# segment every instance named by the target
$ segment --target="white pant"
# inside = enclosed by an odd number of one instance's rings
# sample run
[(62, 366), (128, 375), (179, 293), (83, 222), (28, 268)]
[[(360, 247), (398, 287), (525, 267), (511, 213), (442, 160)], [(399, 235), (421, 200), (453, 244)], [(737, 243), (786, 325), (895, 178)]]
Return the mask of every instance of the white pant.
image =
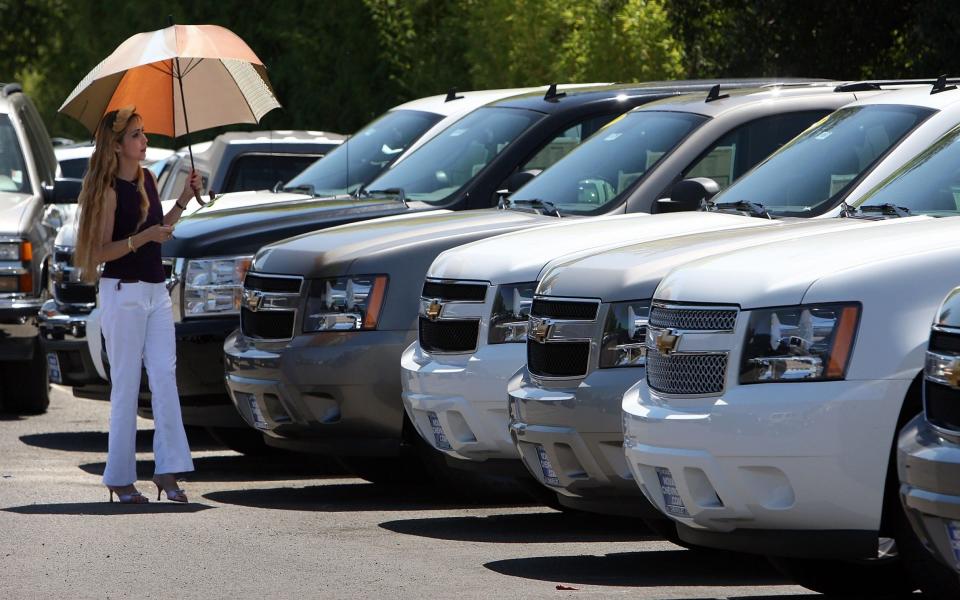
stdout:
[(110, 365), (111, 404), (107, 462), (103, 477), (104, 485), (123, 486), (136, 481), (136, 417), (142, 365), (147, 369), (155, 428), (153, 446), (155, 458), (155, 474), (193, 472), (193, 465), (181, 415), (176, 379), (176, 360), (175, 333), (170, 296), (163, 283), (123, 283), (113, 278), (101, 278), (99, 296), (102, 312), (102, 328)]

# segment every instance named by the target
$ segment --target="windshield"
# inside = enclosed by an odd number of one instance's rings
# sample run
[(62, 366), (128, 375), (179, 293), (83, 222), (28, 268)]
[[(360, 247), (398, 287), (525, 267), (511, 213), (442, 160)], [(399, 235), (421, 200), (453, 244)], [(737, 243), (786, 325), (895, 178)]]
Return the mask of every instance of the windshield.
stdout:
[(955, 216), (960, 214), (960, 126), (946, 134), (926, 150), (899, 169), (871, 191), (857, 204), (859, 207), (890, 204), (907, 209), (913, 214), (925, 214), (935, 216)]
[(839, 109), (797, 137), (713, 199), (716, 204), (744, 201), (759, 203), (772, 215), (810, 217), (824, 212), (837, 205), (860, 177), (867, 172), (883, 155), (933, 111), (923, 107), (892, 105), (870, 105)]
[(532, 124), (545, 116), (541, 113), (526, 110), (497, 107), (478, 109), (450, 126), (367, 186), (369, 190), (402, 189), (408, 199), (440, 204), (466, 184), (492, 160)]
[(708, 120), (707, 117), (690, 113), (658, 111), (639, 111), (629, 113), (609, 124), (572, 152), (510, 196), (510, 201), (539, 200), (549, 201), (563, 214), (591, 213), (614, 201), (692, 131)]
[(13, 192), (30, 193), (30, 186), (19, 142), (14, 128), (7, 115), (0, 113), (0, 192)]
[(311, 186), (315, 195), (324, 196), (351, 193), (374, 179), (429, 129), (443, 118), (440, 114), (408, 110), (397, 110), (388, 112), (359, 131), (334, 150), (297, 175), (285, 185), (285, 190), (304, 186)]

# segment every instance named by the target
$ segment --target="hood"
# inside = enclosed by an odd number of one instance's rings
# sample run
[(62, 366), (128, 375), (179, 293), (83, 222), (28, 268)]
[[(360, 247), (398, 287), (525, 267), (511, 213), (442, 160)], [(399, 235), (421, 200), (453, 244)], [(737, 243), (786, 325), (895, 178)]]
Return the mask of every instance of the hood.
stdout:
[(408, 208), (398, 201), (388, 200), (356, 199), (348, 197), (326, 198), (313, 198), (299, 194), (263, 192), (247, 192), (224, 195), (211, 206), (205, 207), (178, 222), (174, 231), (174, 238), (163, 245), (163, 256), (188, 258), (253, 254), (264, 245), (293, 236), (354, 221), (423, 210), (411, 204)]
[(558, 259), (569, 258), (582, 253), (594, 253), (607, 249), (650, 240), (699, 232), (740, 227), (763, 227), (777, 222), (721, 213), (690, 212), (673, 214), (653, 215), (642, 213), (566, 221), (528, 231), (522, 231), (498, 236), (451, 249), (438, 256), (428, 272), (428, 278), (455, 279), (487, 281), (494, 285), (537, 280), (546, 264)]
[(30, 212), (33, 207), (33, 196), (27, 194), (8, 192), (0, 192), (0, 234), (19, 236), (24, 232), (25, 226), (24, 220), (29, 217)]
[[(878, 274), (884, 272), (879, 264), (885, 261), (954, 246), (960, 243), (957, 233), (959, 220), (949, 224), (952, 219), (936, 219), (923, 216), (867, 223), (848, 231), (832, 231), (745, 248), (696, 262), (674, 271), (664, 278), (656, 293), (657, 299), (690, 302), (736, 304), (745, 309), (773, 306), (789, 306), (808, 301), (821, 301), (810, 294), (819, 281), (850, 282), (852, 271), (864, 266)], [(847, 299), (856, 299), (855, 291), (847, 289), (841, 296)]]
[[(263, 248), (254, 261), (253, 270), (274, 273), (301, 274), (308, 277), (331, 276), (367, 273), (388, 273), (394, 267), (397, 275), (428, 257), (424, 269), (443, 250), (479, 239), (519, 229), (557, 222), (556, 218), (525, 211), (486, 209), (481, 210), (454, 212), (443, 210), (434, 210), (414, 215), (380, 218), (329, 229), (286, 240)], [(422, 271), (417, 280), (422, 283)]]
[[(620, 248), (557, 264), (545, 274), (536, 293), (551, 296), (600, 298), (603, 302), (611, 302), (651, 298), (662, 278), (674, 268), (692, 261), (758, 245), (777, 243), (803, 236), (811, 236), (826, 232), (872, 227), (882, 222), (850, 219), (829, 219), (760, 221), (771, 224), (765, 227), (744, 228), (707, 232), (663, 239)], [(743, 287), (742, 277), (721, 281), (713, 280), (713, 290), (729, 289), (735, 297)], [(729, 281), (737, 281), (737, 285), (730, 285)], [(776, 270), (779, 275), (784, 270)]]

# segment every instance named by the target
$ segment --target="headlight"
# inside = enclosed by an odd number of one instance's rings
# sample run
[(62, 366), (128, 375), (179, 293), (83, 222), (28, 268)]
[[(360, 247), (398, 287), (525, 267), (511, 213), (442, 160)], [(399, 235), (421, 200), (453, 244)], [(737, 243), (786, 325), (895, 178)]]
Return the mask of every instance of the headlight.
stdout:
[(20, 251), (21, 243), (0, 243), (0, 260), (7, 261), (20, 261)]
[(511, 343), (526, 343), (527, 324), (535, 288), (537, 282), (527, 282), (499, 286), (495, 295), (489, 328), (488, 343), (492, 344)]
[(242, 281), (251, 263), (252, 256), (239, 256), (226, 258), (191, 260), (187, 262), (184, 275), (183, 302), (185, 317), (237, 313), (242, 299)]
[(800, 306), (752, 311), (748, 327), (740, 369), (740, 384), (754, 383), (836, 380), (844, 377), (856, 332), (860, 310), (857, 304), (832, 304)]
[(645, 342), (649, 314), (650, 300), (635, 302), (612, 303), (605, 322), (601, 344), (599, 364), (599, 368), (628, 367), (637, 367), (644, 366), (646, 353)]
[(358, 330), (375, 330), (384, 297), (388, 277), (381, 275), (358, 275), (346, 277), (316, 280), (312, 281), (303, 323), (303, 332)]

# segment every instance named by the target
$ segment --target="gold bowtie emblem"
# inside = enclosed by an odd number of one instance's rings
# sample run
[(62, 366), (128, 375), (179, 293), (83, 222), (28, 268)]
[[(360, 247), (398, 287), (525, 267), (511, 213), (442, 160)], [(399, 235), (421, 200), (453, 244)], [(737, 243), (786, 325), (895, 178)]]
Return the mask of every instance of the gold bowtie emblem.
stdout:
[(659, 353), (667, 355), (675, 351), (679, 343), (680, 335), (675, 334), (668, 330), (661, 333), (656, 340), (656, 347)]
[(553, 323), (548, 319), (543, 319), (534, 323), (529, 336), (539, 343), (544, 343), (548, 336)]
[(960, 367), (954, 366), (954, 367), (946, 369), (944, 373), (944, 377), (950, 386), (954, 388), (960, 388)]
[(442, 311), (443, 306), (438, 300), (434, 299), (428, 306), (426, 310), (426, 315), (428, 319), (432, 321), (436, 321), (439, 317)]

